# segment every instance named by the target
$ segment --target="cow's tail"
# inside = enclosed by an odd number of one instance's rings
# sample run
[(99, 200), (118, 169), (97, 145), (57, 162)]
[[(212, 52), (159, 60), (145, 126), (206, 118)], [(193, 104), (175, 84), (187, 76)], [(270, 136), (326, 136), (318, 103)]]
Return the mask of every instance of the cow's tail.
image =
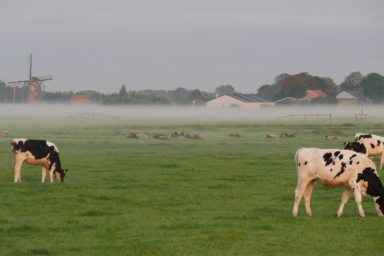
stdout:
[(295, 155), (295, 162), (298, 169), (299, 164), (298, 166), (299, 162), (299, 156), (301, 149), (297, 150), (297, 151)]

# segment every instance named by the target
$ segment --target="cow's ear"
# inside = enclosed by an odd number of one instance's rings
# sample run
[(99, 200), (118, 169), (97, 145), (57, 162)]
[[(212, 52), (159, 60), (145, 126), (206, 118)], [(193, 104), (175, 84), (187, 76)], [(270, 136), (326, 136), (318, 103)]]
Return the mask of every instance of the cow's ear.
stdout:
[(344, 146), (346, 146), (347, 142), (344, 142)]
[(63, 173), (65, 173), (69, 170), (67, 169), (63, 171), (65, 172)]

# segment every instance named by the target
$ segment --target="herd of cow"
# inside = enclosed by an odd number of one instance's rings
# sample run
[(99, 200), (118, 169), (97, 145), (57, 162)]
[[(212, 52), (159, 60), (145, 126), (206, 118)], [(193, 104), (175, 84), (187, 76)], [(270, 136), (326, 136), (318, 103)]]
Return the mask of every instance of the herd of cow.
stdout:
[[(304, 197), (305, 206), (307, 214), (311, 217), (310, 200), (315, 180), (322, 185), (331, 187), (340, 186), (345, 187), (340, 206), (337, 215), (340, 217), (351, 193), (353, 193), (357, 204), (360, 216), (365, 217), (364, 212), (361, 205), (362, 201), (361, 195), (371, 195), (379, 216), (384, 216), (384, 188), (377, 173), (375, 164), (371, 161), (374, 156), (380, 156), (380, 170), (382, 170), (384, 155), (384, 138), (371, 134), (366, 134), (356, 133), (354, 142), (344, 142), (344, 150), (334, 149), (303, 148), (298, 150), (295, 155), (295, 159), (298, 176), (298, 183), (295, 192), (293, 215), (297, 217), (298, 211), (298, 207), (302, 197)], [(31, 165), (42, 165), (42, 182), (45, 181), (46, 171), (48, 168), (50, 175), (50, 181), (53, 182), (53, 174), (58, 182), (63, 182), (67, 170), (62, 169), (59, 157), (59, 150), (54, 144), (48, 141), (41, 140), (13, 139), (11, 143), (13, 158), (14, 182), (21, 182), (20, 174), (22, 163), (25, 162)], [(202, 135), (192, 135), (176, 132), (168, 136), (159, 134), (152, 137), (156, 139), (166, 139), (169, 137), (175, 138), (181, 136), (192, 139), (203, 139)], [(147, 136), (142, 133), (132, 133), (126, 138), (146, 138)], [(289, 133), (278, 136), (289, 138), (295, 136)], [(239, 134), (231, 133), (227, 137), (241, 137)], [(2, 131), (0, 136), (8, 136), (8, 132)], [(266, 135), (265, 139), (273, 136), (277, 139), (276, 135)], [(371, 159), (367, 158), (371, 155)]]
[[(295, 155), (295, 159), (298, 175), (298, 183), (295, 192), (295, 198), (293, 211), (293, 215), (297, 217), (298, 211), (298, 206), (303, 196), (307, 215), (312, 216), (310, 205), (310, 200), (314, 182), (316, 181), (322, 185), (331, 187), (340, 186), (345, 187), (340, 206), (337, 214), (339, 218), (342, 215), (343, 209), (348, 200), (351, 193), (353, 193), (358, 207), (359, 213), (361, 217), (365, 216), (362, 206), (362, 199), (361, 195), (368, 195), (372, 196), (377, 212), (379, 216), (384, 216), (384, 188), (377, 173), (375, 164), (371, 161), (374, 156), (380, 156), (380, 170), (381, 170), (384, 157), (384, 138), (371, 134), (365, 134), (357, 133), (355, 136), (355, 142), (344, 142), (344, 150), (332, 149), (302, 148), (297, 151)], [(367, 158), (371, 155), (371, 159)]]

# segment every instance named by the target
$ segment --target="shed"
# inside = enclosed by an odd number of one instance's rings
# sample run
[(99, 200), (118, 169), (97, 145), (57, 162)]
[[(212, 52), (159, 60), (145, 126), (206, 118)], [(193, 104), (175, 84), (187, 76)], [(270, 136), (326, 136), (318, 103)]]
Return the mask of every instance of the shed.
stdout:
[(256, 96), (257, 95), (251, 94), (247, 94), (236, 93), (232, 94), (227, 94), (223, 95), (211, 100), (206, 103), (207, 107), (216, 108), (236, 106), (242, 107), (257, 108), (258, 108), (263, 105), (268, 105), (273, 106), (276, 104), (273, 102), (269, 102), (266, 100)]

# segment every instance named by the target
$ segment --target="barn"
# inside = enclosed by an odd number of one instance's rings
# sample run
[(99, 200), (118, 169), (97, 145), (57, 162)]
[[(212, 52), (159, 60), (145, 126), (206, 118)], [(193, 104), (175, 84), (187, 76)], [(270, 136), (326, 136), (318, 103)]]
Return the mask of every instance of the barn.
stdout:
[(214, 99), (211, 100), (206, 103), (206, 106), (212, 108), (238, 107), (253, 108), (258, 108), (263, 105), (273, 106), (276, 104), (273, 102), (269, 102), (266, 100), (256, 96), (255, 94), (245, 94), (236, 93), (232, 94), (227, 94), (219, 96)]

